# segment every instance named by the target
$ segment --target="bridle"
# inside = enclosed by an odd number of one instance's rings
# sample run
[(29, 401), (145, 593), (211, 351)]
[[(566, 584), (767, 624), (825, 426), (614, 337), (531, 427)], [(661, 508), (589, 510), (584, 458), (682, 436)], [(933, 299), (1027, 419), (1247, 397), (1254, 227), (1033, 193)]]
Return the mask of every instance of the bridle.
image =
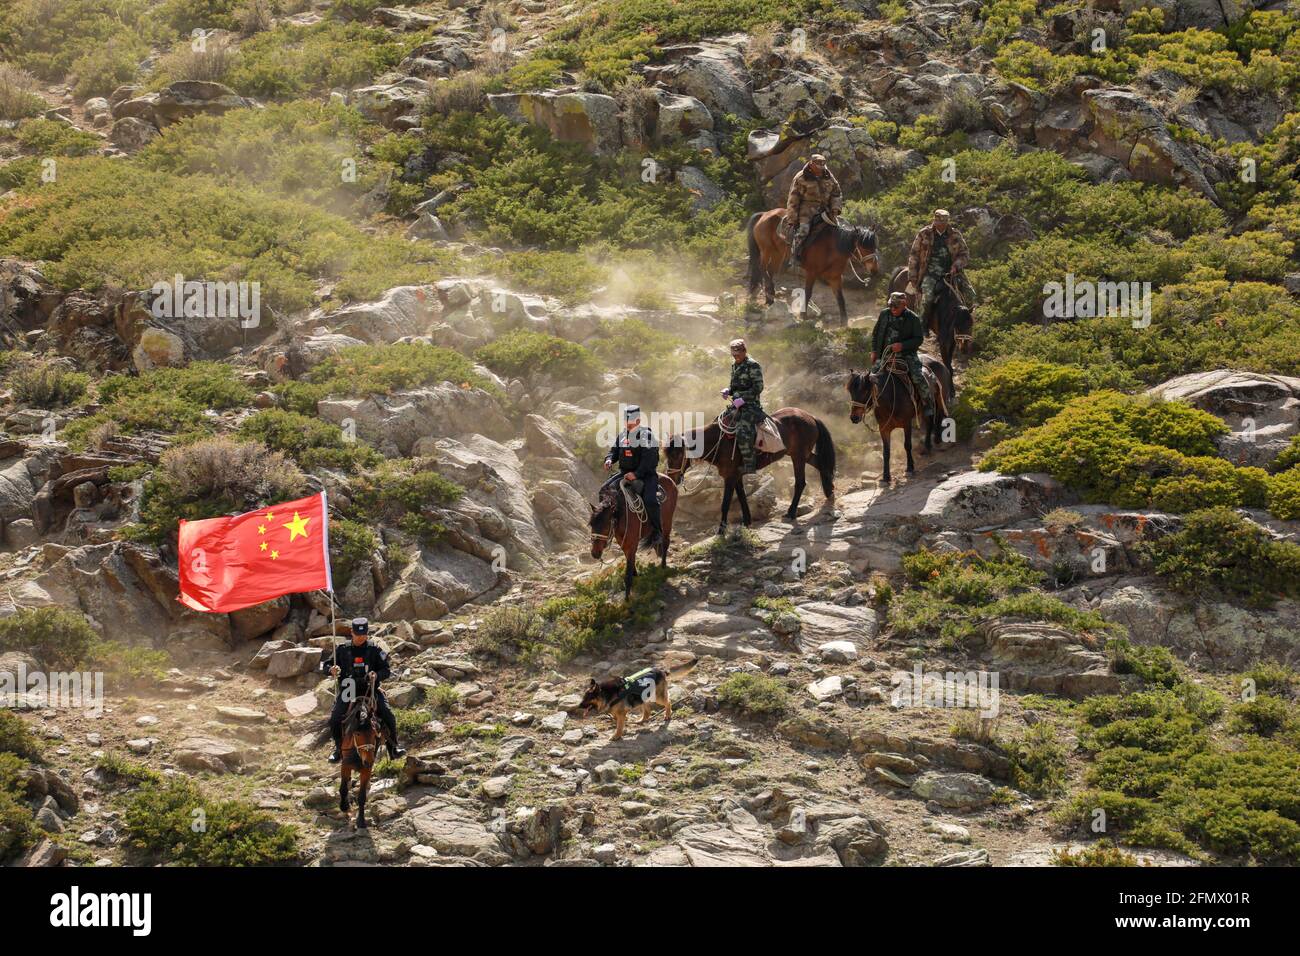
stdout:
[(880, 256), (878, 251), (874, 250), (868, 254), (863, 254), (858, 251), (859, 247), (855, 239), (854, 251), (848, 261), (849, 266), (856, 279), (865, 286), (869, 283), (871, 277), (865, 278), (860, 274), (854, 264), (855, 260), (862, 263), (863, 267), (866, 268), (868, 262), (874, 259), (876, 266), (877, 273), (880, 269)]

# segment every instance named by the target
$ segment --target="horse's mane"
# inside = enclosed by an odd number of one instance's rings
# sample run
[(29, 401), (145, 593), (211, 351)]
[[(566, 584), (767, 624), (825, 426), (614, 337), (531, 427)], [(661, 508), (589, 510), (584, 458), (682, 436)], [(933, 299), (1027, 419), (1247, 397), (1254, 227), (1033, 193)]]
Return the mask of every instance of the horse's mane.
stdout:
[(596, 531), (608, 514), (612, 511), (613, 517), (617, 517), (618, 509), (620, 504), (618, 493), (613, 486), (601, 490), (598, 497), (597, 506), (589, 518), (589, 526), (592, 531)]
[(874, 249), (876, 241), (874, 231), (868, 227), (846, 224), (841, 221), (837, 226), (835, 235), (836, 251), (846, 255), (852, 254), (856, 245), (860, 244)]

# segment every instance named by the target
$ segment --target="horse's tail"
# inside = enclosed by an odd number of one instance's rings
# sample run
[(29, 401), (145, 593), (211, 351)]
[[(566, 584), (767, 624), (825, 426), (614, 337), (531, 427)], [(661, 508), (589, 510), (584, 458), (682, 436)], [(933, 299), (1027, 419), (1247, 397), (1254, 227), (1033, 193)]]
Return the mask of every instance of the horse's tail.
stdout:
[(761, 251), (756, 236), (756, 226), (763, 213), (756, 211), (747, 221), (746, 230), (748, 253), (748, 287), (751, 294), (757, 289), (762, 281), (763, 272)]
[(832, 498), (834, 493), (833, 481), (836, 465), (836, 451), (833, 440), (828, 429), (822, 420), (815, 418), (817, 437), (814, 459), (814, 464), (817, 468), (821, 477), (823, 493), (827, 499)]

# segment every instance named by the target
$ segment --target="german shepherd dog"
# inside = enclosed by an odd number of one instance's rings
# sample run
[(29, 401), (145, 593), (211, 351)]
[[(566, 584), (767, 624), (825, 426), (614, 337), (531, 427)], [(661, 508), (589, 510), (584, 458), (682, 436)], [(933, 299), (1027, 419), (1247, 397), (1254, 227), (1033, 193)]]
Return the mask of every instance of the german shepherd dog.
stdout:
[(669, 693), (669, 678), (683, 675), (693, 668), (693, 664), (670, 673), (659, 668), (648, 668), (624, 678), (612, 678), (598, 682), (594, 677), (590, 680), (579, 706), (581, 714), (586, 717), (594, 710), (598, 715), (611, 714), (615, 722), (615, 732), (611, 740), (618, 740), (623, 737), (628, 717), (633, 710), (639, 711), (639, 722), (644, 723), (649, 717), (652, 704), (658, 704), (664, 711), (662, 726), (667, 727), (671, 719), (672, 709)]

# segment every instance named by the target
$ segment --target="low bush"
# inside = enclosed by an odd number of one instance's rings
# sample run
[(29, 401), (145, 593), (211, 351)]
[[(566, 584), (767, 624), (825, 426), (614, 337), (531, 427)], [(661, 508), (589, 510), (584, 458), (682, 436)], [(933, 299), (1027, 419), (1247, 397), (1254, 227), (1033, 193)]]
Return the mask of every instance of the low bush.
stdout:
[(348, 439), (336, 424), (295, 412), (278, 409), (268, 409), (255, 413), (241, 423), (238, 434), (244, 440), (259, 441), (272, 450), (283, 452), (307, 471), (330, 469), (351, 473), (380, 464), (382, 457), (374, 449), (362, 442)]
[(0, 651), (21, 651), (32, 655), (44, 668), (52, 670), (71, 670), (86, 660), (97, 635), (81, 613), (62, 607), (43, 607), (39, 608), (20, 608), (14, 614), (0, 618)]
[(0, 755), (8, 754), (27, 759), (36, 760), (40, 758), (42, 750), (39, 740), (17, 713), (6, 709), (0, 709)]
[(329, 535), (331, 566), (337, 586), (344, 588), (362, 562), (370, 559), (379, 546), (379, 538), (371, 528), (365, 524), (342, 517), (331, 517)]
[(39, 115), (46, 109), (45, 101), (40, 97), (35, 78), (23, 70), (10, 64), (0, 63), (0, 119), (15, 121)]
[(717, 695), (722, 705), (739, 711), (747, 716), (761, 718), (784, 716), (792, 706), (789, 694), (785, 686), (780, 680), (765, 675), (746, 672), (737, 672), (720, 683), (717, 688)]
[(158, 543), (176, 538), (179, 519), (196, 520), (250, 511), (267, 503), (295, 499), (303, 496), (307, 489), (306, 478), (293, 462), (280, 453), (271, 451), (262, 443), (236, 441), (226, 437), (217, 437), (171, 448), (163, 454), (158, 467), (145, 486), (139, 526), (135, 533), (137, 539)]
[(537, 609), (544, 622), (541, 640), (523, 648), (523, 657), (541, 660), (552, 657), (564, 662), (582, 654), (600, 651), (621, 637), (654, 622), (662, 609), (661, 589), (673, 572), (656, 564), (639, 568), (629, 600), (623, 601), (623, 570), (620, 563), (575, 584), (571, 594), (546, 601)]
[(12, 361), (7, 362), (3, 381), (11, 390), (14, 403), (20, 407), (54, 410), (77, 404), (85, 396), (90, 380), (88, 375), (74, 370), (62, 362), (31, 358), (19, 352)]
[(1065, 792), (1068, 767), (1068, 753), (1065, 747), (1057, 738), (1054, 726), (1050, 722), (1042, 721), (1028, 728), (1022, 737), (1006, 746), (1012, 765), (1012, 783), (1019, 789), (1036, 796), (1056, 796)]
[(477, 360), (495, 372), (507, 378), (519, 377), (531, 380), (540, 375), (566, 385), (589, 385), (597, 382), (602, 371), (601, 363), (583, 346), (549, 334), (518, 329), (507, 333), (479, 349), (475, 354)]
[(1213, 593), (1254, 606), (1268, 606), (1279, 596), (1300, 596), (1300, 544), (1276, 539), (1268, 530), (1227, 508), (1213, 508), (1193, 512), (1187, 516), (1180, 531), (1142, 543), (1137, 552), (1149, 562), (1153, 570), (1181, 592), (1202, 596)]
[(1262, 707), (1243, 720), (1248, 734), (1242, 739), (1220, 743), (1208, 732), (1221, 713), (1221, 702), (1188, 691), (1192, 684), (1173, 690), (1147, 691), (1125, 697), (1093, 697), (1078, 706), (1080, 743), (1094, 758), (1085, 778), (1089, 787), (1073, 799), (1064, 816), (1082, 828), (1096, 819), (1096, 811), (1105, 811), (1107, 829), (1128, 844), (1161, 847), (1194, 854), (1209, 851), (1231, 857), (1249, 857), (1260, 863), (1293, 863), (1300, 859), (1300, 750), (1283, 739), (1258, 739), (1251, 721), (1269, 719)]
[(464, 387), (480, 387), (496, 392), (490, 381), (474, 370), (473, 362), (451, 349), (413, 343), (397, 343), (384, 345), (359, 345), (345, 347), (313, 368), (301, 380), (276, 387), (290, 411), (310, 416), (316, 413), (317, 402), (327, 397), (361, 397), (441, 384), (448, 382)]
[[(26, 786), (20, 774), (26, 763), (12, 753), (0, 752), (0, 862), (4, 862), (22, 852), (37, 839), (38, 831), (31, 812), (26, 803)], [(9, 714), (0, 710), (0, 730), (4, 730), (2, 722)]]
[(1137, 865), (1137, 858), (1114, 845), (1113, 841), (1103, 839), (1092, 845), (1076, 850), (1068, 848), (1052, 851), (1052, 865), (1068, 867), (1131, 867)]
[(425, 544), (430, 544), (437, 540), (446, 530), (427, 509), (455, 502), (465, 490), (436, 471), (432, 462), (419, 460), (385, 461), (376, 469), (363, 474), (353, 480), (350, 490), (351, 504), (349, 514), (354, 520), (370, 526), (383, 523), (395, 526)]
[(1063, 410), (1044, 424), (998, 444), (979, 464), (980, 470), (1018, 474), (1043, 471), (1080, 492), (1087, 501), (1183, 512), (1207, 506), (1264, 506), (1267, 496), (1268, 476), (1259, 468), (1237, 468), (1217, 456), (1212, 439), (1228, 428), (1214, 416), (1181, 403), (1126, 396), (1112, 392), (1101, 392), (1070, 401)]
[(476, 651), (505, 659), (511, 659), (523, 648), (536, 642), (541, 636), (543, 620), (534, 606), (498, 606), (490, 609), (482, 618), (475, 633), (473, 643)]
[(264, 866), (289, 865), (298, 862), (298, 835), (295, 828), (277, 823), (270, 815), (250, 804), (236, 800), (213, 801), (205, 797), (196, 784), (187, 780), (174, 780), (163, 785), (151, 784), (141, 788), (125, 809), (124, 822), (128, 846), (170, 864), (193, 866)]
[(1107, 651), (1111, 659), (1114, 672), (1120, 674), (1133, 674), (1139, 677), (1145, 685), (1169, 688), (1177, 687), (1184, 679), (1173, 655), (1167, 648), (1157, 645), (1135, 645), (1121, 638), (1111, 640), (1107, 645)]

